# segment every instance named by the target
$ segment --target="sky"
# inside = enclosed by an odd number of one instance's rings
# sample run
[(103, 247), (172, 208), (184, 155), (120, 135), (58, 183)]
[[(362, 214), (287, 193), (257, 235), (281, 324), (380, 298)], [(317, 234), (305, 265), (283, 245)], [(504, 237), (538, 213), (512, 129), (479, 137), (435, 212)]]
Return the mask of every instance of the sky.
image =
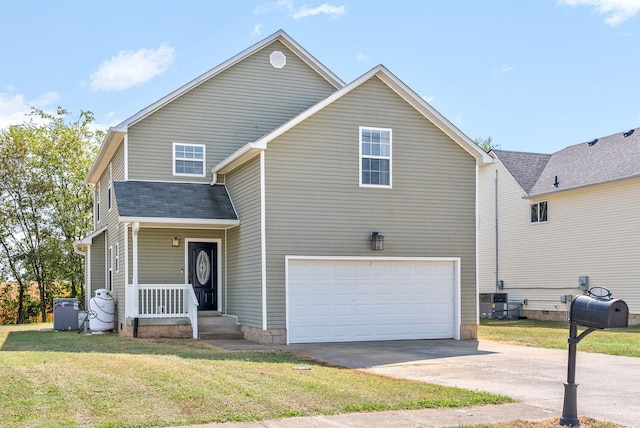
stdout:
[(94, 112), (97, 126), (106, 130), (257, 42), (282, 29), (347, 84), (381, 63), (473, 140), (491, 137), (493, 144), (504, 150), (552, 153), (564, 147), (640, 127), (640, 0), (237, 0), (231, 1), (201, 0), (111, 0), (107, 1), (47, 0), (0, 0), (0, 129), (32, 119), (28, 114), (30, 105), (50, 112), (61, 106), (77, 116), (82, 110)]

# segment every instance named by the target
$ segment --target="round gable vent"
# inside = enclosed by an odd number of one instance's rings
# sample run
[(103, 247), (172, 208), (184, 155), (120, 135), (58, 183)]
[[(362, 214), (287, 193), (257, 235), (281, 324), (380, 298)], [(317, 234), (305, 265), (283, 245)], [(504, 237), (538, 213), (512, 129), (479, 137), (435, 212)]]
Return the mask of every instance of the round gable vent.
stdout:
[(279, 69), (283, 68), (286, 64), (286, 56), (280, 51), (275, 51), (270, 54), (270, 64), (275, 68)]

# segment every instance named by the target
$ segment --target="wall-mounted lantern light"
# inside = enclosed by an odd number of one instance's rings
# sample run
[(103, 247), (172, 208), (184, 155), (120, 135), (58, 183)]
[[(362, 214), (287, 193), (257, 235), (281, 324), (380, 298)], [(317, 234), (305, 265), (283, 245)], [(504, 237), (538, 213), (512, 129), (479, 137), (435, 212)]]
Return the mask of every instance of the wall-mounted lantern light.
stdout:
[(173, 237), (172, 242), (172, 246), (175, 247), (179, 247), (180, 243), (180, 241), (178, 237)]
[(384, 236), (380, 234), (376, 231), (372, 232), (371, 233), (371, 250), (383, 250), (384, 248)]

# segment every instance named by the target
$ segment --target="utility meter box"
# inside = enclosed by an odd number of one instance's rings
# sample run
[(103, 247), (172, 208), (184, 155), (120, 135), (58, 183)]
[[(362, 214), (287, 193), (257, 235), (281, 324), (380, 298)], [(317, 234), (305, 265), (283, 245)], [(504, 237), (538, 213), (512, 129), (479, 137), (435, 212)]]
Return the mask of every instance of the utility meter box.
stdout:
[(571, 304), (570, 313), (570, 321), (583, 326), (599, 329), (616, 328), (628, 328), (628, 306), (623, 300), (608, 298), (610, 297), (594, 297), (586, 295), (580, 295), (575, 297)]

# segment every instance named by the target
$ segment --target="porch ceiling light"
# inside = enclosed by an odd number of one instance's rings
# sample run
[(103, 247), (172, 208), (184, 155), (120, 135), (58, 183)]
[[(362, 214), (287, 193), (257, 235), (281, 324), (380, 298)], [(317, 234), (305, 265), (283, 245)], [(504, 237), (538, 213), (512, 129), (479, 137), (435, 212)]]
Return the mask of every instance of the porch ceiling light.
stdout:
[(371, 250), (383, 250), (384, 248), (384, 236), (380, 234), (376, 231), (373, 231), (370, 238), (371, 242)]
[(175, 247), (179, 247), (180, 243), (180, 241), (178, 237), (173, 237), (172, 240), (172, 246)]

